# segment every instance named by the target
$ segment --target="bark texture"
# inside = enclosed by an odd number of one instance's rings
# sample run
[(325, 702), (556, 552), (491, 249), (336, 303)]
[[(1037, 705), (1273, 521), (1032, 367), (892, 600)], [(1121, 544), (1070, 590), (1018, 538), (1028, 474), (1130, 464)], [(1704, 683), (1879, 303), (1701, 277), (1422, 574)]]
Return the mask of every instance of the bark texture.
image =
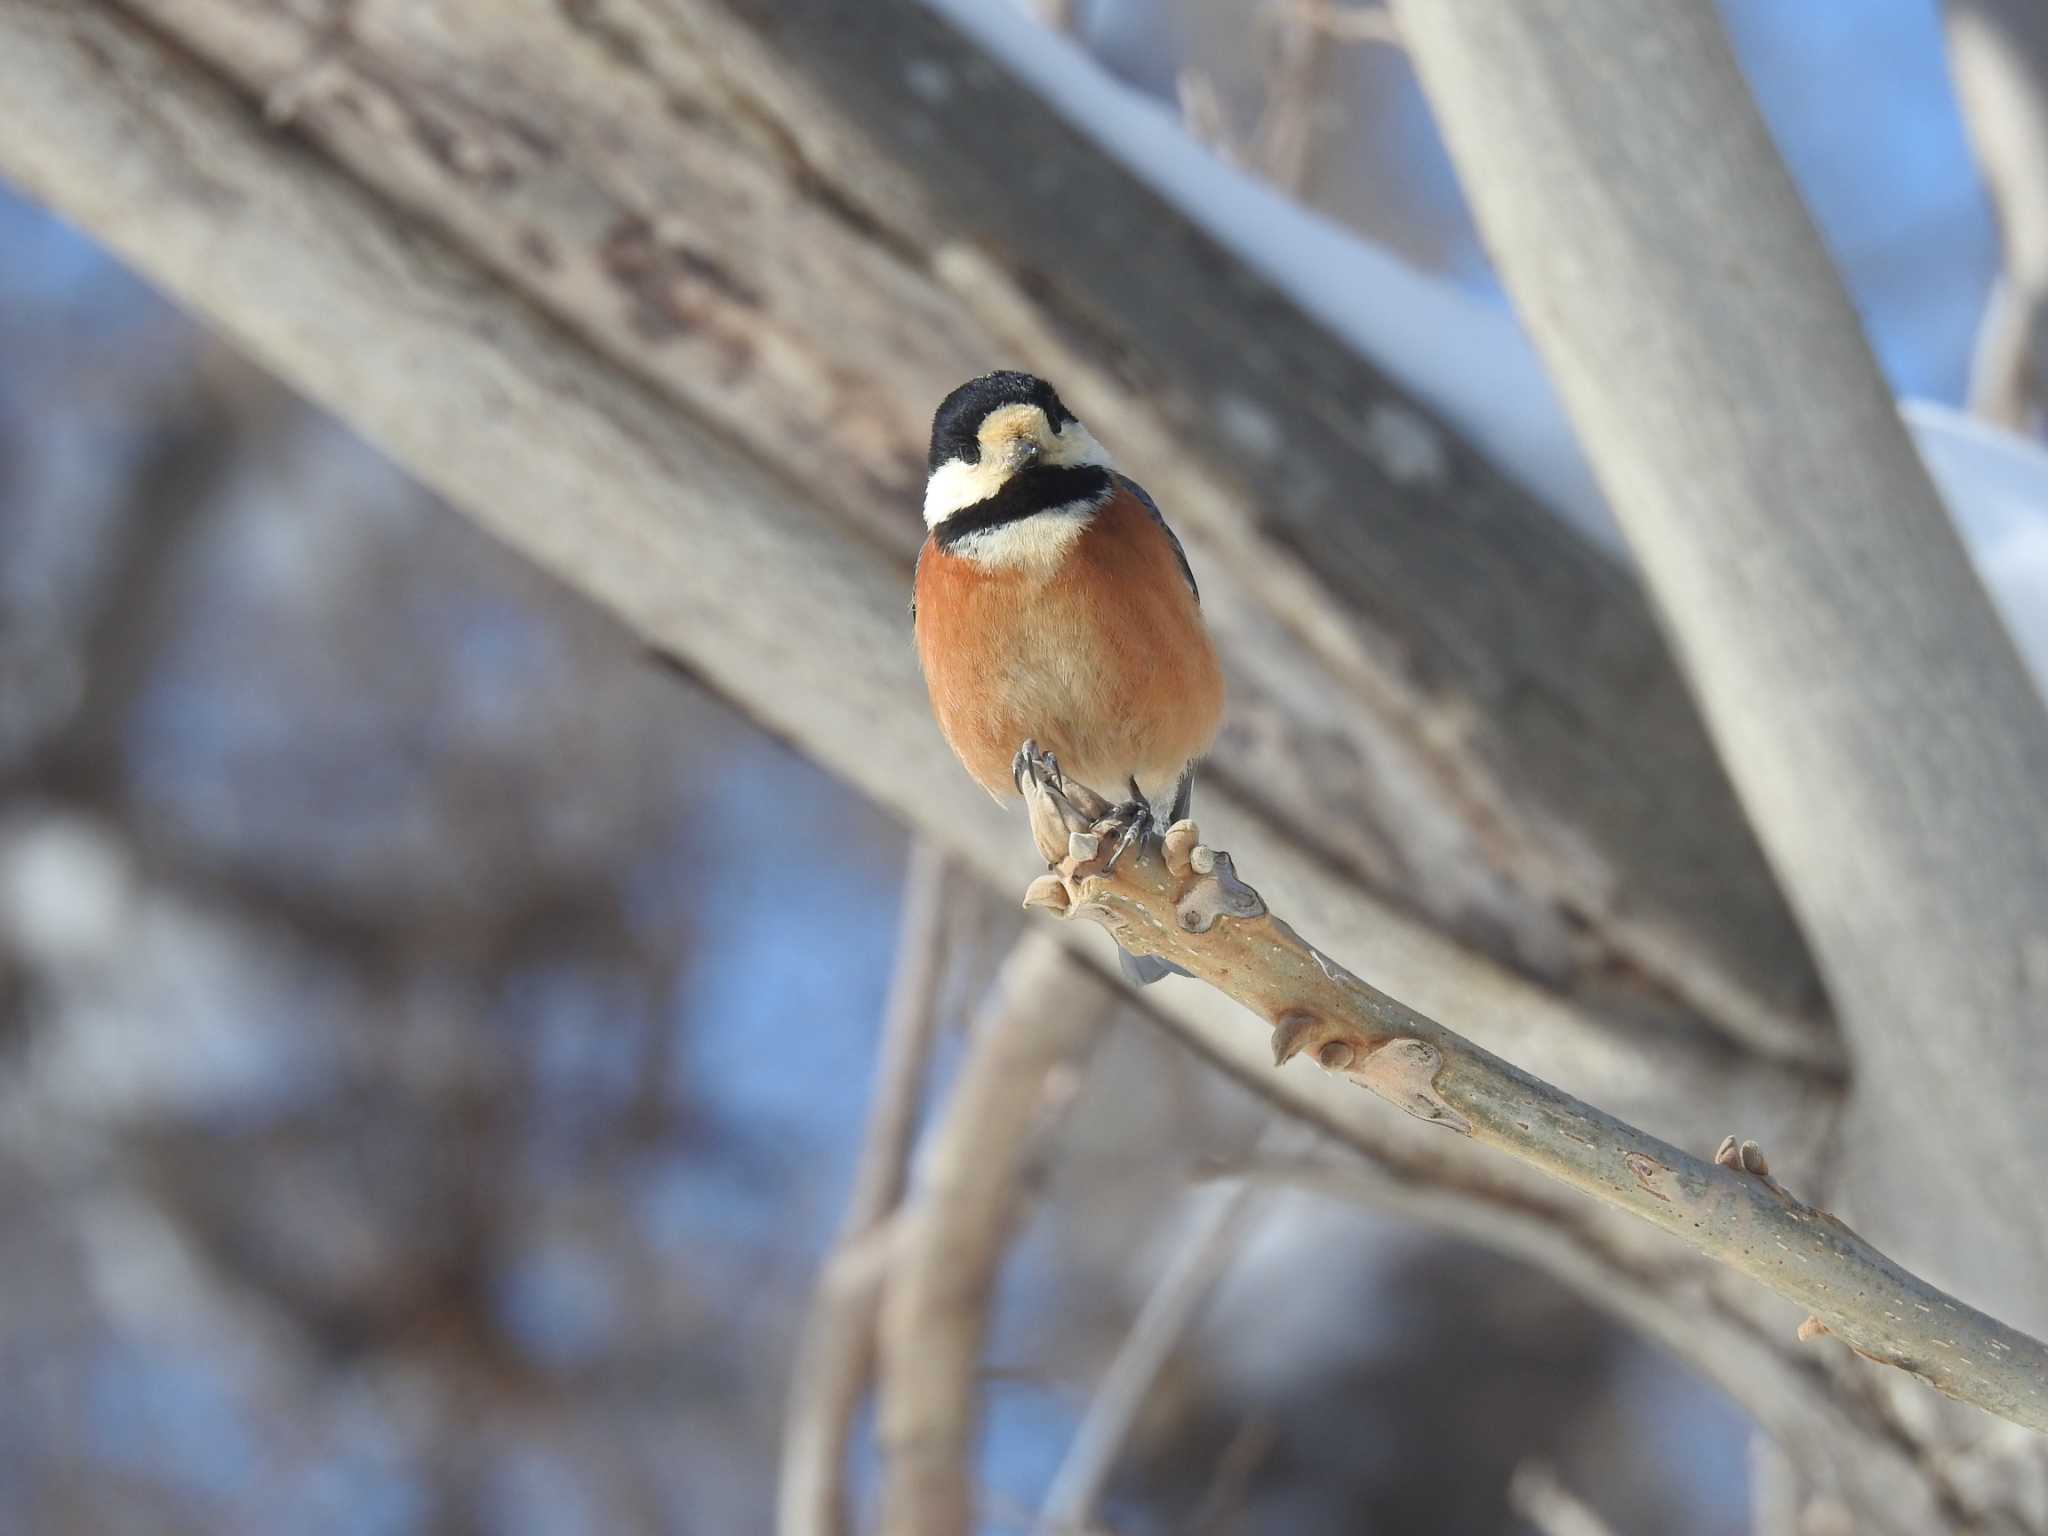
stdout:
[(1302, 1055), (1420, 1120), (1495, 1148), (1583, 1192), (1620, 1207), (1808, 1309), (1800, 1340), (1836, 1333), (1865, 1357), (1921, 1378), (1937, 1390), (2039, 1432), (2048, 1433), (2048, 1347), (1909, 1274), (1829, 1213), (1798, 1200), (1777, 1182), (1756, 1142), (1727, 1137), (1709, 1164), (1635, 1128), (1494, 1056), (1365, 982), (1300, 935), (1237, 875), (1230, 855), (1202, 843), (1195, 822), (1183, 821), (1112, 859), (1111, 804), (1099, 794), (1034, 761), (1024, 770), (1035, 843), (1053, 870), (1031, 885), (1024, 904), (1101, 924), (1132, 954), (1162, 957), (1238, 1001), (1270, 1027), (1276, 1065)]
[(1818, 955), (1853, 1050), (1857, 1086), (1841, 1195), (1844, 1212), (1875, 1239), (2035, 1331), (2048, 1321), (2048, 1190), (2014, 1170), (2041, 1166), (2046, 1120), (2025, 1108), (2048, 1100), (2048, 715), (1987, 598), (1896, 412), (1846, 295), (1744, 85), (1710, 0), (1437, 0), (1402, 7), (1403, 28), (1499, 266), (1553, 374), (1673, 635), (1717, 740)]
[[(8, 175), (77, 221), (521, 552), (616, 613), (648, 641), (1005, 887), (1020, 873), (1013, 826), (952, 760), (931, 722), (907, 631), (908, 566), (793, 480), (788, 455), (771, 465), (565, 337), (560, 328), (318, 157), (276, 135), (241, 100), (109, 5), (16, 1), (0, 12), (14, 110), (0, 148)], [(1502, 965), (1351, 875), (1328, 853), (1344, 822), (1308, 843), (1291, 835), (1299, 803), (1240, 792), (1221, 774), (1204, 786), (1204, 816), (1261, 846), (1274, 883), (1319, 930), (1372, 955), (1376, 975), (1420, 1002), (1493, 1022), (1484, 1043), (1541, 1061), (1624, 1110), (1656, 1113), (1675, 1137), (1717, 1139), (1732, 1114), (1776, 1146), (1815, 1147), (1824, 1136), (1836, 1082), (1733, 1049), (1598, 967), (1567, 987)], [(1225, 1008), (1186, 990), (1152, 1004), (1234, 1059), (1250, 1060)], [(1304, 717), (1329, 707), (1320, 696), (1296, 702)]]
[[(900, 0), (850, 10), (826, 0), (588, 0), (512, 8), (487, 0), (123, 0), (397, 208), (450, 240), (720, 438), (757, 453), (821, 510), (899, 559), (915, 545), (924, 430), (932, 403), (961, 378), (1005, 360), (1056, 368), (1082, 413), (1169, 510), (1190, 544), (1231, 669), (1233, 709), (1218, 771), (1286, 789), (1286, 815), (1330, 861), (1472, 946), (1559, 989), (1698, 1024), (1805, 1063), (1833, 1058), (1812, 972), (1640, 598), (1617, 567), (1563, 530), (1370, 367), (1310, 323), (918, 3)], [(961, 250), (990, 258), (950, 266), (935, 257)]]

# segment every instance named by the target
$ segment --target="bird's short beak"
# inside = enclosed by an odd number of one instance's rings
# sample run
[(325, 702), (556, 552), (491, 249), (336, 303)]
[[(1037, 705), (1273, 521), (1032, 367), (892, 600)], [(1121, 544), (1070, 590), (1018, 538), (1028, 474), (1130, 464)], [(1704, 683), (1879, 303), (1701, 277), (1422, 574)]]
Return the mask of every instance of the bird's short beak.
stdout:
[(1018, 438), (1011, 449), (1011, 467), (1013, 472), (1028, 468), (1037, 462), (1043, 452), (1042, 445), (1032, 438)]

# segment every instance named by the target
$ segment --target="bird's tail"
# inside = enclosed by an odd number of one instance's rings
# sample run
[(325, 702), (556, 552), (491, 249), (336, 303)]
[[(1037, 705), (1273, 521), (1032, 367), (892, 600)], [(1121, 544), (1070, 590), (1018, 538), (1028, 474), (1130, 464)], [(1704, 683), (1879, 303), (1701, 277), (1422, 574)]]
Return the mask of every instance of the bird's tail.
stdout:
[(1119, 968), (1125, 979), (1137, 986), (1151, 985), (1169, 975), (1189, 976), (1189, 972), (1172, 962), (1156, 956), (1134, 956), (1119, 948), (1118, 953)]
[[(1119, 968), (1125, 979), (1136, 986), (1150, 985), (1169, 975), (1190, 976), (1189, 972), (1172, 962), (1154, 956), (1138, 957), (1118, 948)], [(1187, 818), (1191, 810), (1192, 788), (1197, 764), (1191, 761), (1185, 767), (1175, 787), (1175, 792), (1165, 819), (1167, 826)]]

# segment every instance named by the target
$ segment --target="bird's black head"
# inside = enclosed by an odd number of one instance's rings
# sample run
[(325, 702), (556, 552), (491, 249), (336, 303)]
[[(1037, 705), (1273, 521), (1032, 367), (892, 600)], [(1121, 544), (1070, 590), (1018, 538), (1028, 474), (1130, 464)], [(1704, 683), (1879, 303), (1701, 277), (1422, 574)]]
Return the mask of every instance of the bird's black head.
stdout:
[(977, 464), (981, 457), (980, 428), (992, 412), (1009, 405), (1030, 405), (1042, 409), (1053, 431), (1058, 432), (1075, 419), (1049, 383), (1028, 372), (1010, 370), (993, 372), (971, 379), (951, 392), (940, 405), (933, 419), (928, 465), (932, 470), (954, 459)]
[(935, 415), (923, 511), (926, 523), (941, 546), (956, 550), (971, 545), (983, 563), (998, 563), (1025, 546), (1044, 552), (1053, 547), (1020, 526), (1046, 512), (1063, 514), (1038, 532), (1070, 539), (1109, 495), (1114, 483), (1107, 454), (1046, 382), (1028, 373), (1008, 371), (982, 375), (952, 391)]

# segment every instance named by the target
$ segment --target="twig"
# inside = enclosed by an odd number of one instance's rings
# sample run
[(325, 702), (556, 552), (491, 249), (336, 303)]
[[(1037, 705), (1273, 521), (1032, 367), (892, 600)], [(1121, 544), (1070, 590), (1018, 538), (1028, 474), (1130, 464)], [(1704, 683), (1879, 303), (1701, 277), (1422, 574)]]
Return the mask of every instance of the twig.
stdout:
[(1041, 24), (1049, 30), (1060, 34), (1071, 35), (1076, 31), (1079, 19), (1076, 0), (1036, 0), (1034, 8)]
[(1311, 175), (1315, 132), (1334, 32), (1320, 23), (1334, 11), (1330, 0), (1295, 0), (1295, 4), (1260, 18), (1271, 25), (1261, 107), (1253, 138), (1251, 164), (1272, 182), (1299, 199), (1304, 194)]
[(1562, 1485), (1551, 1466), (1537, 1461), (1525, 1461), (1516, 1468), (1509, 1482), (1508, 1497), (1511, 1508), (1544, 1536), (1613, 1536), (1609, 1525), (1590, 1507)]
[(1230, 122), (1228, 113), (1213, 77), (1201, 70), (1186, 67), (1176, 75), (1176, 94), (1184, 126), (1189, 135), (1223, 161), (1234, 166), (1245, 167), (1249, 152)]
[(1311, 176), (1315, 132), (1324, 104), (1330, 44), (1373, 42), (1399, 46), (1400, 37), (1391, 13), (1382, 7), (1363, 9), (1338, 8), (1331, 0), (1282, 0), (1258, 15), (1268, 55), (1255, 122), (1244, 132), (1237, 131), (1214, 79), (1204, 71), (1186, 67), (1176, 77), (1176, 94), (1186, 132), (1228, 164), (1257, 173), (1297, 198), (1304, 196)]
[(1226, 1445), (1217, 1460), (1210, 1486), (1190, 1522), (1191, 1536), (1217, 1536), (1236, 1528), (1252, 1479), (1277, 1439), (1277, 1432), (1268, 1418), (1254, 1417), (1246, 1420)]
[(881, 1444), (884, 1458), (883, 1529), (887, 1536), (965, 1536), (971, 1525), (976, 1382), (988, 1302), (1046, 1088), (1090, 1041), (1115, 994), (1050, 934), (1027, 934), (1007, 960), (942, 1113), (920, 1152), (915, 1194), (897, 1218), (882, 1308), (879, 1387)]
[(895, 969), (885, 1009), (874, 1093), (846, 1217), (846, 1233), (853, 1236), (875, 1227), (900, 1201), (909, 1162), (925, 1067), (937, 1021), (937, 1003), (946, 960), (946, 937), (953, 908), (948, 858), (938, 844), (922, 836), (914, 842), (906, 878)]
[(2017, 430), (2034, 430), (2048, 404), (2048, 154), (2043, 151), (2043, 135), (2048, 132), (2048, 22), (2035, 0), (1949, 0), (1944, 8), (1950, 70), (1960, 111), (1997, 216), (2003, 269), (1983, 317), (1972, 359), (1969, 395), (1971, 410)]
[(1068, 1536), (1088, 1529), (1107, 1479), (1155, 1382), (1241, 1246), (1240, 1240), (1253, 1210), (1253, 1184), (1243, 1182), (1226, 1191), (1215, 1192), (1186, 1231), (1103, 1376), (1049, 1490), (1035, 1529), (1036, 1536)]
[(1970, 354), (1967, 400), (1972, 413), (2017, 432), (2029, 432), (2038, 411), (2037, 401), (2042, 392), (2038, 379), (2044, 300), (2041, 295), (2026, 293), (2009, 273), (2002, 273), (1992, 285)]
[(1393, 14), (1383, 5), (1357, 6), (1339, 6), (1311, 1), (1295, 7), (1303, 23), (1343, 43), (1369, 43), (1395, 47), (1402, 47), (1402, 35)]
[(871, 1372), (888, 1219), (900, 1200), (935, 1024), (948, 912), (946, 858), (935, 843), (923, 838), (914, 842), (906, 882), (895, 972), (885, 1010), (872, 1101), (844, 1224), (822, 1268), (790, 1384), (778, 1489), (778, 1536), (839, 1536), (848, 1529), (844, 1475), (852, 1424)]
[(1802, 1203), (1777, 1184), (1753, 1144), (1724, 1143), (1723, 1161), (1704, 1162), (1541, 1081), (1373, 988), (1296, 935), (1234, 871), (1229, 855), (1204, 846), (1190, 821), (1145, 838), (1106, 873), (1113, 839), (1104, 835), (1108, 803), (1034, 755), (1022, 778), (1035, 841), (1054, 871), (1031, 884), (1024, 904), (1099, 922), (1131, 953), (1164, 956), (1271, 1022), (1276, 1064), (1301, 1054), (1423, 1119), (1493, 1147), (1602, 1200), (1633, 1212), (1800, 1305), (1859, 1353), (1917, 1375), (1938, 1390), (2035, 1430), (2048, 1430), (2048, 1346), (1966, 1306), (1898, 1266), (1829, 1213)]

